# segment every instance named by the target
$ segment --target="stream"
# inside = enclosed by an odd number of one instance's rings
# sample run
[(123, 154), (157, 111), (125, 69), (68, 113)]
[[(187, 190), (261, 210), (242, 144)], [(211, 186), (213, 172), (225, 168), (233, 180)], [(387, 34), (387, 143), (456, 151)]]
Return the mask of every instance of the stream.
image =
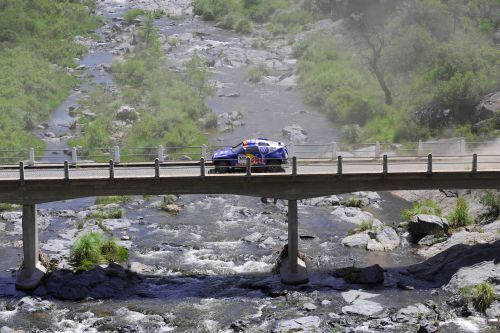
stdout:
[[(346, 304), (343, 292), (362, 287), (350, 285), (330, 274), (335, 268), (378, 264), (385, 268), (404, 266), (423, 261), (407, 243), (390, 252), (375, 252), (341, 246), (341, 240), (354, 225), (332, 215), (333, 205), (316, 206), (309, 201), (299, 202), (299, 249), (308, 256), (309, 285), (294, 287), (281, 285), (279, 276), (272, 272), (278, 252), (287, 241), (286, 202), (264, 204), (257, 198), (237, 196), (185, 195), (175, 202), (183, 209), (178, 215), (170, 214), (156, 209), (162, 197), (136, 197), (122, 205), (125, 210), (124, 218), (105, 221), (107, 227), (120, 243), (130, 249), (129, 268), (144, 277), (134, 285), (134, 293), (102, 300), (90, 298), (76, 301), (64, 301), (47, 297), (22, 307), (15, 304), (27, 294), (14, 289), (15, 272), (22, 262), (21, 224), (19, 214), (4, 222), (4, 232), (0, 233), (0, 324), (30, 332), (97, 332), (106, 331), (129, 332), (270, 332), (279, 320), (310, 316), (319, 317), (321, 331), (330, 332), (335, 326), (334, 318)], [(213, 135), (210, 140), (215, 144), (237, 144), (242, 138), (257, 137), (284, 140), (282, 128), (296, 123), (307, 131), (307, 143), (336, 142), (337, 132), (325, 116), (304, 102), (302, 94), (292, 80), (280, 84), (279, 77), (291, 78), (296, 65), (286, 39), (274, 41), (266, 50), (253, 48), (251, 37), (243, 37), (192, 17), (177, 19), (163, 17), (156, 22), (161, 36), (180, 38), (181, 44), (166, 50), (167, 62), (176, 69), (195, 52), (213, 63), (213, 79), (218, 88), (215, 94), (206, 99), (206, 104), (217, 114), (239, 110), (243, 115), (240, 126), (231, 131)], [(74, 239), (83, 232), (100, 230), (97, 222), (89, 220), (80, 231), (77, 225), (94, 204), (95, 197), (39, 205), (39, 233), (41, 250), (52, 258), (67, 256)], [(86, 66), (81, 75), (92, 79), (93, 83), (113, 87), (112, 77), (102, 68), (116, 59), (113, 52), (120, 43), (106, 43), (105, 30), (118, 23), (127, 7), (123, 1), (104, 1), (99, 3), (99, 10), (106, 19), (107, 26), (97, 31), (100, 39), (77, 64)], [(74, 91), (54, 112), (41, 136), (48, 132), (54, 133), (55, 137), (45, 137), (47, 147), (42, 160), (61, 163), (69, 157), (60, 150), (68, 148), (67, 141), (71, 134), (68, 126), (75, 120), (68, 112), (93, 86), (86, 83)], [(369, 299), (388, 311), (432, 299), (439, 304), (446, 301), (446, 294), (431, 293), (431, 289), (400, 290), (393, 281), (386, 281), (386, 285), (364, 290), (376, 295)], [(410, 204), (388, 193), (380, 193), (380, 198), (371, 200), (367, 210), (387, 225), (398, 225), (402, 211)], [(246, 77), (248, 62), (266, 62), (274, 73), (261, 84), (249, 83)], [(362, 325), (364, 318), (354, 314), (346, 319), (354, 327)], [(461, 332), (461, 328), (456, 325), (444, 326), (442, 332)], [(388, 326), (379, 331), (400, 332), (402, 328)], [(318, 309), (306, 310), (305, 303), (314, 303)], [(68, 264), (61, 260), (62, 267)]]

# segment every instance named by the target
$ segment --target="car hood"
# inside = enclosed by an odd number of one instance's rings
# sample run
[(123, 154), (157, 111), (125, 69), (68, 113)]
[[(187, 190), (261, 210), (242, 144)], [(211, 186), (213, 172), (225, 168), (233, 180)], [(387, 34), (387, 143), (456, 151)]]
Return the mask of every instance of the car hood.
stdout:
[(233, 154), (232, 149), (228, 147), (224, 148), (223, 148), (215, 150), (213, 155), (215, 158), (220, 157), (224, 157)]

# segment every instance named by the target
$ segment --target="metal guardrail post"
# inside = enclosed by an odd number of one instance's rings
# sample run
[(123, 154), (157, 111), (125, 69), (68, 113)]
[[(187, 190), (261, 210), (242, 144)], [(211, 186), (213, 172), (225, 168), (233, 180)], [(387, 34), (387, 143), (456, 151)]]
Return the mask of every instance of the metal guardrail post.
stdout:
[(71, 156), (72, 158), (71, 160), (73, 165), (76, 165), (77, 163), (77, 149), (76, 147), (72, 147), (72, 152)]
[(200, 176), (203, 177), (206, 175), (205, 170), (205, 159), (202, 157), (200, 160)]
[(297, 175), (297, 160), (296, 156), (293, 156), (292, 159), (292, 175)]
[(120, 148), (117, 146), (115, 146), (113, 150), (114, 160), (115, 163), (120, 163)]
[(160, 162), (158, 158), (156, 158), (155, 161), (155, 178), (160, 178)]
[(342, 169), (342, 156), (339, 155), (337, 159), (337, 173), (339, 176), (342, 175), (343, 170)]
[(65, 180), (69, 180), (69, 164), (67, 160), (65, 160), (64, 163), (64, 178)]
[(34, 148), (30, 148), (29, 151), (29, 164), (31, 165), (35, 165), (35, 152)]
[(381, 153), (381, 149), (380, 142), (378, 141), (376, 141), (375, 150), (375, 157), (379, 157)]
[(427, 172), (427, 174), (431, 175), (433, 171), (432, 160), (432, 154), (428, 154)]
[(207, 145), (205, 144), (204, 143), (201, 147), (201, 159), (202, 157), (205, 161), (207, 158)]
[(335, 159), (337, 155), (337, 144), (336, 142), (332, 142), (332, 160), (336, 160)]
[(109, 177), (110, 179), (114, 179), (114, 162), (115, 161), (111, 160), (109, 162)]
[(161, 162), (164, 162), (165, 161), (164, 156), (164, 147), (161, 145), (159, 145), (158, 150), (158, 155), (157, 159)]
[(23, 181), (25, 180), (25, 173), (24, 166), (24, 162), (20, 161), (22, 162), (19, 162), (19, 166), (20, 180)]
[(423, 156), (424, 152), (423, 154), (423, 144), (422, 140), (420, 140), (418, 141), (417, 156)]
[(251, 176), (251, 161), (250, 157), (247, 156), (246, 159), (246, 176)]
[(472, 173), (476, 173), (477, 171), (477, 154), (473, 154), (472, 167)]
[(388, 157), (385, 153), (383, 156), (383, 174), (386, 175), (387, 175), (388, 171)]

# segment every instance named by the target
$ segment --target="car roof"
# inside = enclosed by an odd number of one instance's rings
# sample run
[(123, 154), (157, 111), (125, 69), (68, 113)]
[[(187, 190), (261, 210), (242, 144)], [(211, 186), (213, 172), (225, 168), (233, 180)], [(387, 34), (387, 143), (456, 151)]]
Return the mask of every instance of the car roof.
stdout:
[(256, 139), (249, 139), (245, 140), (242, 142), (244, 146), (247, 146), (258, 145), (258, 143), (264, 142), (273, 145), (278, 145), (278, 142), (272, 141), (268, 139), (262, 138), (258, 138)]

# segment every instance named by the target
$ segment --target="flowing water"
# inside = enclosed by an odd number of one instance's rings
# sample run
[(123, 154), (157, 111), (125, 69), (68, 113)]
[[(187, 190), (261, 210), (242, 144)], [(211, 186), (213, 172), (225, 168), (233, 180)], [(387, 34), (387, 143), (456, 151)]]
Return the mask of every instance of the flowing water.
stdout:
[[(264, 204), (257, 198), (234, 196), (191, 195), (181, 197), (177, 203), (185, 206), (178, 215), (170, 215), (153, 207), (160, 197), (136, 197), (125, 205), (125, 219), (106, 222), (116, 238), (128, 235), (131, 240), (120, 242), (130, 248), (129, 266), (149, 276), (139, 283), (140, 294), (103, 300), (64, 301), (50, 300), (54, 305), (50, 310), (33, 313), (20, 311), (11, 305), (26, 294), (14, 289), (14, 272), (22, 261), (21, 227), (19, 219), (5, 223), (5, 232), (0, 233), (0, 325), (37, 331), (86, 332), (112, 330), (123, 332), (145, 331), (212, 332), (228, 330), (236, 320), (245, 320), (246, 330), (252, 332), (269, 332), (276, 319), (304, 316), (302, 306), (305, 300), (331, 300), (316, 315), (339, 311), (344, 303), (339, 291), (349, 287), (343, 281), (329, 274), (334, 268), (377, 263), (384, 267), (396, 267), (420, 261), (411, 247), (401, 247), (391, 252), (371, 252), (342, 247), (340, 241), (354, 225), (337, 220), (331, 215), (332, 207), (315, 207), (299, 203), (299, 249), (309, 257), (310, 285), (300, 287), (281, 286), (278, 276), (272, 272), (279, 251), (287, 240), (286, 203)], [(206, 99), (206, 103), (215, 113), (242, 110), (244, 125), (231, 132), (212, 136), (212, 143), (236, 143), (244, 137), (263, 136), (281, 140), (281, 130), (285, 125), (298, 124), (308, 131), (309, 142), (315, 143), (336, 141), (337, 136), (333, 125), (321, 114), (306, 104), (298, 88), (288, 89), (276, 84), (251, 84), (246, 79), (246, 63), (215, 67), (213, 78), (222, 84), (216, 95)], [(213, 45), (224, 45), (227, 49), (242, 48), (242, 37), (197, 19), (187, 18), (176, 20), (161, 18), (157, 23), (160, 33), (166, 37), (190, 32), (196, 37), (166, 53), (172, 67), (190, 57), (194, 50), (209, 60), (213, 55)], [(41, 249), (54, 259), (69, 254), (69, 249), (79, 230), (76, 225), (80, 219), (68, 212), (69, 217), (61, 217), (60, 210), (82, 211), (94, 204), (94, 197), (39, 205)], [(62, 139), (48, 139), (44, 161), (61, 162), (69, 158), (65, 153), (51, 151), (68, 148), (65, 136), (73, 119), (67, 111), (92, 86), (84, 85), (55, 110), (47, 128)], [(112, 77), (101, 68), (114, 60), (111, 47), (103, 45), (81, 59), (80, 64), (87, 66), (86, 75), (90, 74), (96, 84), (112, 85)], [(385, 307), (401, 307), (431, 298), (429, 290), (402, 291), (396, 288), (373, 290), (381, 295), (374, 299)], [(381, 193), (381, 209), (372, 208), (374, 215), (387, 224), (399, 223), (401, 211), (409, 204), (386, 193)], [(124, 11), (125, 7), (104, 7), (104, 14), (109, 23)], [(239, 97), (219, 97), (220, 93), (239, 92)], [(99, 230), (90, 221), (83, 230)], [(242, 239), (256, 233), (261, 235), (249, 241)]]

